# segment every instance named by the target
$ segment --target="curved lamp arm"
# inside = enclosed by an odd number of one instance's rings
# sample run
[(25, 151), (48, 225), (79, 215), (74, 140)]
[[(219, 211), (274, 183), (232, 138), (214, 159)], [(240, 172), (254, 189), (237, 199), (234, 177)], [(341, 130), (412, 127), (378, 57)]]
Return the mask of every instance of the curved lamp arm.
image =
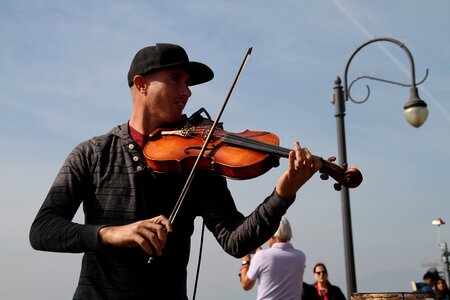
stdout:
[[(366, 85), (367, 90), (367, 94), (365, 98), (361, 100), (356, 100), (351, 97), (350, 92), (353, 83), (363, 78), (375, 80), (387, 83), (410, 87), (410, 97), (408, 101), (404, 106), (404, 112), (406, 120), (414, 127), (420, 127), (425, 122), (428, 115), (428, 111), (426, 103), (419, 98), (417, 86), (425, 81), (428, 75), (428, 70), (427, 68), (425, 77), (418, 83), (416, 83), (415, 72), (415, 67), (414, 60), (410, 51), (403, 43), (395, 39), (387, 37), (382, 37), (370, 40), (359, 46), (352, 54), (346, 64), (344, 75), (344, 99), (360, 104), (368, 100), (370, 93), (370, 89), (368, 85)], [(357, 78), (348, 86), (348, 72), (350, 64), (357, 53), (363, 48), (368, 45), (380, 41), (384, 41), (394, 43), (404, 50), (408, 57), (410, 62), (411, 74), (411, 84), (405, 84), (393, 81), (367, 76), (362, 76)]]
[[(412, 85), (394, 81), (384, 79), (376, 77), (364, 75), (365, 76), (360, 76), (355, 79), (349, 84), (348, 89), (348, 99), (355, 103), (359, 103), (357, 104), (363, 103), (367, 101), (370, 95), (370, 87), (366, 84), (367, 94), (365, 98), (361, 100), (357, 100), (352, 97), (350, 92), (354, 84), (358, 81), (363, 79), (372, 80), (383, 82), (395, 85), (397, 85), (405, 87), (412, 87)], [(416, 83), (416, 87), (423, 83), (426, 80), (428, 76), (429, 71), (427, 68), (423, 79), (419, 82)]]

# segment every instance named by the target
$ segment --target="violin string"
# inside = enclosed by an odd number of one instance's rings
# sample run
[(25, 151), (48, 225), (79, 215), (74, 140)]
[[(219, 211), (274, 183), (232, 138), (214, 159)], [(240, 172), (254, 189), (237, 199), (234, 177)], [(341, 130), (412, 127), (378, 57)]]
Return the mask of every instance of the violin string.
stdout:
[(224, 134), (222, 138), (222, 142), (233, 145), (251, 149), (254, 150), (258, 150), (263, 152), (267, 154), (277, 155), (283, 157), (288, 157), (290, 151), (292, 150), (276, 145), (266, 143), (237, 135), (231, 134)]
[[(229, 144), (242, 147), (261, 151), (267, 154), (278, 155), (282, 157), (287, 158), (291, 150), (283, 147), (254, 140), (248, 138), (233, 134), (226, 134), (222, 136), (222, 141)], [(320, 159), (322, 162), (322, 167), (320, 170), (321, 173), (326, 173), (337, 181), (341, 183), (345, 186), (347, 186), (344, 176), (344, 171), (338, 166), (320, 157)]]
[[(248, 137), (237, 134), (229, 133), (223, 133), (227, 131), (222, 130), (218, 130), (218, 136), (221, 136), (221, 141), (226, 144), (239, 147), (261, 152), (265, 154), (276, 155), (281, 157), (288, 158), (289, 154), (291, 150), (287, 148), (281, 147), (275, 144), (271, 144), (252, 139)], [(332, 161), (325, 160), (321, 157), (317, 157), (322, 161), (322, 166), (319, 173), (323, 173), (327, 174), (334, 179), (339, 183), (344, 186), (348, 187), (352, 177), (346, 177), (346, 168), (343, 168), (331, 162)], [(359, 180), (359, 176), (358, 178), (355, 174), (355, 181)]]

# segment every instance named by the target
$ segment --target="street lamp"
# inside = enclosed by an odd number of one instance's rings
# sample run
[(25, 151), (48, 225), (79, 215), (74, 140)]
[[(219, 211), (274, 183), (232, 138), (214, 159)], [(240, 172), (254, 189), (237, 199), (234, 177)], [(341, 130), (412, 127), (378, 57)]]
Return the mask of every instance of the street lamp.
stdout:
[(440, 230), (440, 226), (445, 224), (445, 223), (441, 218), (437, 218), (432, 221), (432, 225), (437, 226), (437, 239), (439, 245), (441, 243)]
[[(407, 47), (401, 42), (395, 39), (386, 37), (372, 39), (366, 42), (357, 48), (350, 57), (346, 65), (344, 75), (344, 87), (341, 86), (341, 80), (338, 76), (335, 82), (333, 98), (332, 102), (335, 106), (335, 112), (338, 143), (338, 150), (339, 162), (345, 169), (347, 165), (346, 145), (344, 119), (345, 115), (345, 101), (351, 100), (353, 102), (359, 104), (366, 102), (370, 94), (370, 89), (367, 85), (367, 94), (365, 98), (361, 100), (356, 100), (351, 97), (350, 92), (351, 86), (357, 81), (361, 79), (377, 80), (383, 82), (402, 86), (410, 88), (410, 95), (409, 99), (404, 106), (404, 115), (409, 124), (415, 127), (420, 127), (426, 120), (428, 115), (427, 104), (419, 98), (417, 86), (426, 80), (428, 73), (428, 69), (424, 78), (421, 82), (416, 83), (415, 74), (415, 68), (413, 58)], [(351, 62), (354, 57), (361, 49), (370, 44), (381, 41), (390, 42), (396, 44), (404, 50), (408, 56), (411, 68), (411, 84), (406, 84), (369, 76), (362, 76), (354, 79), (349, 87), (347, 79), (348, 70)], [(354, 260), (353, 243), (351, 219), (349, 191), (344, 185), (341, 190), (341, 204), (343, 224), (344, 245), (348, 299), (351, 299), (351, 294), (357, 292)]]

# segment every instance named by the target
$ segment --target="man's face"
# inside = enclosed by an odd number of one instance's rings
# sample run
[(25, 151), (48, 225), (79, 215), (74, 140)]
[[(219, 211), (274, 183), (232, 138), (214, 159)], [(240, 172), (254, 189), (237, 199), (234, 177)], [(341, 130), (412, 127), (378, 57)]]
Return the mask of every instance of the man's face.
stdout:
[(186, 105), (188, 100), (192, 93), (189, 88), (189, 83), (190, 77), (188, 71), (180, 69), (162, 69), (144, 76), (148, 85), (146, 101), (147, 113), (150, 113), (150, 117), (161, 125), (168, 123), (175, 123), (179, 121), (182, 114), (183, 110)]

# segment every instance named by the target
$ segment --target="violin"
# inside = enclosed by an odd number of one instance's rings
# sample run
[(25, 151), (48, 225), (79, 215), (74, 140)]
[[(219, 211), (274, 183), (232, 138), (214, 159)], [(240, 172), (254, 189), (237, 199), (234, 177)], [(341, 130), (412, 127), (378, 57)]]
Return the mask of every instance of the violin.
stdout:
[[(217, 127), (212, 134), (203, 154), (199, 159), (197, 168), (211, 170), (218, 174), (231, 179), (243, 180), (257, 177), (278, 166), (280, 158), (288, 158), (290, 150), (279, 146), (279, 138), (275, 134), (265, 131), (246, 130), (239, 133), (233, 133)], [(158, 128), (150, 134), (150, 139), (144, 147), (144, 155), (146, 159), (147, 166), (155, 172), (170, 173), (181, 173), (192, 168), (211, 129), (210, 120), (206, 119), (199, 124), (194, 126), (189, 125), (178, 129), (166, 129)], [(326, 160), (320, 157), (323, 167), (319, 170), (321, 179), (326, 180), (332, 177), (336, 182), (333, 187), (337, 190), (341, 190), (342, 186), (349, 188), (356, 188), (362, 181), (363, 177), (359, 170), (355, 168), (345, 169), (333, 163), (335, 156)]]
[[(287, 158), (292, 150), (279, 146), (279, 139), (275, 134), (264, 131), (256, 131), (246, 130), (240, 133), (231, 133), (218, 126), (220, 118), (243, 69), (252, 51), (252, 46), (247, 52), (221, 108), (215, 120), (212, 124), (210, 119), (201, 122), (189, 123), (181, 129), (168, 129), (160, 128), (155, 130), (149, 135), (150, 139), (143, 148), (147, 166), (155, 172), (181, 173), (186, 170), (191, 170), (177, 201), (169, 217), (169, 221), (173, 223), (184, 200), (196, 170), (201, 169), (212, 170), (218, 174), (233, 179), (248, 179), (256, 177), (279, 165), (279, 157)], [(355, 168), (341, 167), (333, 163), (336, 157), (330, 157), (327, 161), (319, 157), (323, 167), (319, 170), (321, 179), (325, 180), (331, 177), (337, 181), (334, 185), (335, 190), (341, 190), (343, 186), (347, 188), (356, 188), (362, 181), (362, 174)], [(154, 259), (151, 255), (147, 263), (151, 263)]]

